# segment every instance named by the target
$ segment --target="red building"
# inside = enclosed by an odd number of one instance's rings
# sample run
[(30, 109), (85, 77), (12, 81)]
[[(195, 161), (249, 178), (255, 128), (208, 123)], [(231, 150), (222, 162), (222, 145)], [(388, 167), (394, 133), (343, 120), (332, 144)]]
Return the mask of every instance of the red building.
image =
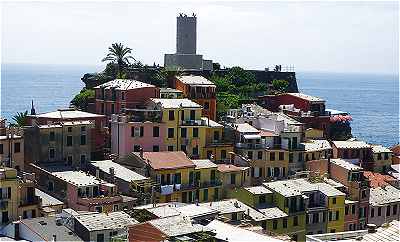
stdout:
[(160, 90), (153, 85), (141, 82), (135, 80), (121, 79), (117, 79), (105, 83), (94, 88), (95, 90), (95, 112), (98, 114), (103, 114), (107, 116), (109, 121), (111, 114), (119, 114), (123, 112), (128, 109), (135, 109), (143, 107), (143, 104), (150, 98), (158, 98), (160, 95)]
[(358, 164), (366, 170), (372, 171), (374, 167), (373, 153), (372, 146), (362, 141), (352, 140), (347, 141), (332, 141), (333, 154), (333, 158), (341, 158), (349, 161), (355, 164)]
[(103, 155), (106, 144), (107, 132), (105, 128), (106, 120), (106, 116), (76, 110), (74, 109), (58, 109), (57, 111), (39, 114), (28, 115), (28, 125), (41, 125), (54, 124), (62, 122), (73, 121), (91, 121), (95, 123), (95, 128), (91, 130), (91, 150), (93, 151), (92, 158), (97, 159), (101, 159)]
[(268, 109), (275, 112), (282, 111), (286, 114), (305, 124), (306, 128), (311, 128), (323, 130), (325, 138), (329, 138), (330, 114), (325, 109), (325, 100), (320, 98), (300, 93), (283, 93), (285, 94), (271, 95), (267, 95), (259, 97), (263, 106)]
[(205, 117), (207, 117), (212, 120), (216, 120), (216, 88), (215, 84), (202, 76), (188, 75), (190, 76), (179, 76), (175, 77), (174, 82), (174, 88), (183, 92), (183, 96), (199, 104), (203, 107), (202, 114)]

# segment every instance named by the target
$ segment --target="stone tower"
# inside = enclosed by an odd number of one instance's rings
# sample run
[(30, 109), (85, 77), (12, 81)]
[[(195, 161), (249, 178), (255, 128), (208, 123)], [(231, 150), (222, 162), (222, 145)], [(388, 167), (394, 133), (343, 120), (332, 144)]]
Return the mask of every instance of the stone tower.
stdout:
[(179, 54), (196, 54), (196, 39), (197, 35), (196, 31), (197, 19), (194, 13), (192, 16), (188, 16), (185, 14), (180, 14), (177, 18), (177, 31), (176, 38), (177, 36), (176, 45), (176, 53)]

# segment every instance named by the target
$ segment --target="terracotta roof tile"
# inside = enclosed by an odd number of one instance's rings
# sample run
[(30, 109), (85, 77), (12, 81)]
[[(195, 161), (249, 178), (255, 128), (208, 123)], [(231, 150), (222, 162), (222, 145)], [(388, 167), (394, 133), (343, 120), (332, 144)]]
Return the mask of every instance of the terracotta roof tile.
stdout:
[(186, 168), (195, 167), (195, 164), (188, 158), (187, 157), (185, 153), (181, 151), (177, 151), (179, 152), (144, 152), (143, 154), (143, 158), (148, 161), (149, 165), (154, 169), (156, 170), (171, 169)]
[(241, 167), (237, 167), (237, 166), (229, 164), (218, 164), (218, 171), (223, 173), (226, 172), (230, 172), (241, 171), (242, 169)]
[(376, 173), (368, 171), (364, 171), (364, 176), (369, 180), (370, 180), (371, 187), (375, 188), (380, 187), (384, 187), (390, 184), (387, 183), (391, 181), (396, 181), (396, 179), (388, 175), (384, 175), (379, 173)]

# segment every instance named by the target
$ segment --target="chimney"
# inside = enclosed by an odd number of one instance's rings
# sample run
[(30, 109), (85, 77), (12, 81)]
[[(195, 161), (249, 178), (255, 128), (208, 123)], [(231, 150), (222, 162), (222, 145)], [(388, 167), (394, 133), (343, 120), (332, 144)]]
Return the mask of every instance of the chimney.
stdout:
[(18, 221), (19, 222), (14, 222), (14, 239), (18, 241), (19, 239), (20, 241), (20, 222)]
[(376, 225), (374, 224), (367, 224), (367, 227), (368, 233), (375, 233), (376, 231)]
[(143, 148), (141, 146), (140, 151), (140, 156), (143, 160)]
[(110, 167), (109, 170), (110, 176), (114, 177), (115, 176), (115, 172), (114, 167)]
[(100, 178), (99, 175), (100, 172), (99, 167), (96, 167), (96, 178), (99, 179)]

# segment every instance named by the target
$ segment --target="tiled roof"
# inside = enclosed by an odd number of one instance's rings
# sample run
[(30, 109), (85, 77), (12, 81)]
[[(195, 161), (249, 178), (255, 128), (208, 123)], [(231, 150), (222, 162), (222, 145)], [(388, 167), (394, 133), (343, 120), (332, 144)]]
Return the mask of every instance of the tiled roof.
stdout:
[(371, 188), (370, 191), (369, 203), (374, 206), (384, 205), (395, 202), (400, 202), (400, 198), (399, 193), (400, 195), (400, 190), (390, 185), (386, 185), (385, 187), (381, 187)]
[(367, 144), (366, 142), (362, 141), (350, 140), (352, 141), (332, 141), (336, 148), (345, 149), (354, 149), (367, 148), (371, 148), (371, 145)]
[(316, 101), (320, 102), (325, 101), (325, 100), (318, 97), (313, 96), (301, 93), (286, 93), (289, 95), (293, 96), (309, 101)]
[(233, 172), (242, 171), (243, 169), (243, 167), (238, 167), (234, 165), (230, 164), (218, 164), (218, 171), (223, 173), (228, 172)]
[(362, 170), (362, 167), (355, 165), (345, 160), (338, 158), (340, 159), (331, 159), (330, 162), (344, 168), (348, 170)]
[(205, 227), (199, 224), (192, 224), (189, 218), (186, 218), (182, 216), (172, 216), (174, 217), (169, 217), (148, 221), (148, 224), (149, 223), (161, 231), (161, 232), (170, 237), (174, 237), (176, 236), (194, 233), (206, 231), (209, 231)]
[(269, 207), (271, 208), (257, 209), (262, 213), (269, 219), (273, 219), (278, 218), (287, 217), (288, 215), (277, 207)]
[(305, 146), (304, 147), (305, 151), (310, 152), (327, 150), (328, 149), (332, 149), (331, 145), (330, 145), (329, 141), (325, 140), (309, 140), (300, 144)]
[(386, 175), (374, 172), (366, 171), (363, 172), (364, 175), (370, 182), (371, 187), (375, 188), (378, 187), (383, 187), (389, 184), (388, 182), (394, 182), (398, 181), (394, 178), (388, 175)]
[(191, 75), (188, 75), (184, 76), (178, 76), (177, 79), (179, 79), (182, 83), (190, 85), (210, 85), (215, 86), (215, 84), (209, 80), (202, 76)]
[(80, 111), (76, 110), (57, 110), (59, 111), (55, 111), (41, 114), (36, 115), (32, 115), (32, 117), (42, 118), (59, 119), (82, 119), (89, 118), (104, 117), (104, 115), (100, 115), (87, 112)]
[(190, 100), (185, 98), (179, 99), (165, 99), (155, 98), (151, 98), (151, 101), (155, 103), (159, 103), (162, 107), (163, 108), (169, 109), (182, 108), (201, 108), (201, 105), (198, 104)]
[(138, 222), (125, 212), (119, 211), (120, 212), (101, 213), (97, 213), (81, 214), (74, 217), (89, 231), (108, 230), (123, 229), (130, 225), (137, 224)]
[(53, 206), (59, 205), (63, 205), (64, 203), (56, 198), (36, 188), (35, 189), (35, 195), (39, 196), (41, 198), (42, 202), (42, 207)]
[(91, 164), (96, 167), (98, 168), (102, 171), (108, 174), (110, 173), (110, 168), (114, 169), (115, 178), (116, 177), (128, 182), (135, 181), (146, 180), (150, 179), (144, 176), (133, 171), (121, 165), (110, 160), (102, 160), (100, 161), (92, 161)]
[(174, 152), (166, 151), (164, 152), (144, 152), (143, 155), (144, 159), (148, 162), (151, 167), (156, 170), (171, 169), (186, 168), (195, 167), (195, 164), (188, 158), (184, 152), (180, 151)]
[(381, 145), (372, 145), (373, 154), (374, 153), (392, 153), (392, 151), (388, 148)]
[(264, 130), (260, 130), (260, 131), (259, 135), (263, 137), (270, 137), (279, 136), (279, 134), (278, 134), (273, 131)]
[(377, 242), (375, 241), (384, 242), (391, 242), (398, 241), (400, 236), (400, 231), (399, 226), (400, 228), (400, 222), (397, 220), (393, 220), (395, 221), (390, 222), (388, 226), (386, 227), (382, 226), (376, 230), (378, 231), (374, 233), (367, 233), (367, 234), (363, 236), (361, 242)]
[(258, 135), (259, 131), (259, 130), (247, 123), (242, 123), (238, 124), (234, 124), (234, 127), (238, 132), (243, 133), (257, 133)]
[(211, 168), (217, 168), (217, 164), (213, 163), (211, 160), (207, 159), (200, 159), (198, 160), (192, 160), (192, 162), (196, 165), (196, 169)]
[(251, 193), (255, 195), (267, 194), (271, 194), (273, 192), (271, 191), (264, 186), (261, 185), (259, 186), (245, 187), (244, 189)]
[(208, 117), (203, 117), (200, 119), (204, 120), (205, 124), (209, 127), (222, 127), (224, 126), (212, 120), (207, 118)]
[(107, 89), (114, 88), (118, 90), (124, 90), (124, 91), (128, 90), (144, 88), (151, 87), (156, 87), (153, 85), (141, 82), (136, 80), (124, 79), (116, 79), (111, 81), (110, 81), (95, 87), (96, 88), (103, 88)]

